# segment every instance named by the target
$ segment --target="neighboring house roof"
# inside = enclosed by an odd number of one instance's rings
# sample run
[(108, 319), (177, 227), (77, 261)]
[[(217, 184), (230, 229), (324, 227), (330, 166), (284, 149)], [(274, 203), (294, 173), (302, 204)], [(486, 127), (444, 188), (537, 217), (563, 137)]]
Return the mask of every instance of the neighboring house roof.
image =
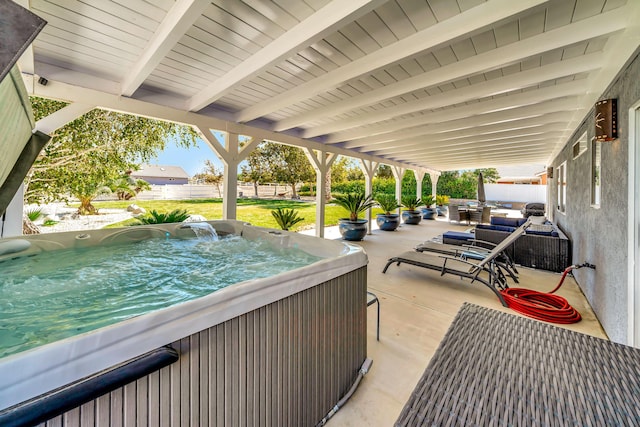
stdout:
[(130, 176), (135, 177), (171, 178), (175, 178), (188, 179), (189, 176), (183, 168), (179, 166), (151, 165), (141, 165), (140, 170), (132, 172)]

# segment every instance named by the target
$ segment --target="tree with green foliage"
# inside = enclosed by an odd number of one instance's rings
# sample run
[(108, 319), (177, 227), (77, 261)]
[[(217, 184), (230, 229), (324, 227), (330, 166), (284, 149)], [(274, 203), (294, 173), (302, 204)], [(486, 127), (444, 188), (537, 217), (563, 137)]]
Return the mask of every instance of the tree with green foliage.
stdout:
[(315, 172), (302, 149), (296, 147), (265, 141), (260, 144), (251, 152), (247, 158), (247, 165), (243, 171), (243, 176), (251, 179), (254, 183), (254, 187), (257, 188), (257, 183), (269, 180), (274, 180), (280, 183), (285, 183), (290, 185), (292, 189), (292, 197), (296, 199), (297, 195), (296, 185), (301, 182), (311, 181), (315, 179)]
[(439, 178), (437, 185), (438, 194), (443, 194), (453, 198), (471, 199), (475, 199), (477, 195), (478, 174), (482, 171), (484, 182), (487, 183), (496, 182), (499, 177), (498, 171), (494, 168), (489, 168), (485, 169), (481, 169), (461, 171), (444, 171)]
[(344, 156), (339, 156), (337, 160), (333, 164), (331, 168), (331, 183), (337, 184), (349, 181), (355, 181), (364, 180), (364, 174), (358, 164), (357, 165), (358, 160)]
[(376, 172), (376, 176), (379, 178), (394, 178), (392, 169), (389, 165), (381, 164), (380, 164)]
[(206, 184), (216, 186), (219, 194), (221, 194), (220, 184), (223, 182), (223, 178), (224, 174), (223, 171), (219, 170), (211, 160), (207, 159), (205, 161), (205, 166), (202, 172), (194, 175), (193, 179)]
[(406, 170), (404, 174), (401, 181), (401, 191), (402, 195), (416, 195), (417, 187), (417, 183), (414, 172), (410, 170)]
[(272, 170), (272, 166), (275, 161), (275, 145), (266, 145), (269, 143), (262, 142), (249, 153), (246, 159), (246, 163), (242, 164), (240, 178), (245, 181), (252, 182), (254, 187), (254, 195), (258, 198), (258, 187), (260, 183), (273, 181), (275, 179)]
[(292, 190), (292, 198), (297, 198), (296, 185), (301, 182), (306, 182), (315, 180), (316, 174), (307, 157), (301, 148), (273, 143), (268, 143), (279, 145), (277, 160), (274, 166), (274, 175), (278, 182), (286, 183), (290, 185)]
[(484, 183), (496, 183), (497, 181), (500, 177), (498, 170), (495, 168), (484, 168), (482, 169), (476, 169), (471, 172), (476, 176), (476, 180), (479, 173), (483, 173), (483, 179)]
[(444, 171), (440, 176), (437, 185), (437, 192), (440, 194), (444, 194), (454, 198), (459, 198), (466, 199), (475, 197), (477, 182), (469, 172), (463, 173), (459, 171)]
[[(191, 147), (196, 145), (198, 133), (189, 126), (104, 110), (96, 108), (55, 131), (51, 139), (33, 165), (25, 181), (26, 187), (25, 198), (27, 202), (45, 203), (58, 200), (66, 200), (71, 196), (80, 200), (81, 204), (78, 213), (83, 214), (94, 214), (98, 212), (91, 202), (97, 195), (115, 181), (121, 178), (126, 171), (138, 169), (140, 163), (148, 162), (165, 148), (168, 139), (173, 138), (179, 147)], [(64, 103), (46, 99), (33, 97), (31, 100), (35, 118), (38, 120), (64, 107)]]

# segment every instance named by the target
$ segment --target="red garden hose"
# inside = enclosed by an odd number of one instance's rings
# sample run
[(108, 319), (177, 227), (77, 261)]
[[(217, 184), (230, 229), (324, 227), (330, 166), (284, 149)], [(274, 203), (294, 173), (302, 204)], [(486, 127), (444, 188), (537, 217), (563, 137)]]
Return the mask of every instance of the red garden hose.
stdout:
[(535, 319), (558, 324), (569, 324), (578, 322), (582, 319), (580, 313), (568, 303), (566, 299), (558, 295), (553, 295), (562, 285), (567, 274), (574, 269), (583, 267), (596, 268), (592, 264), (585, 263), (580, 265), (572, 265), (566, 268), (563, 273), (560, 281), (556, 287), (551, 291), (547, 293), (537, 291), (524, 288), (508, 288), (500, 292), (508, 306), (514, 310), (524, 315)]

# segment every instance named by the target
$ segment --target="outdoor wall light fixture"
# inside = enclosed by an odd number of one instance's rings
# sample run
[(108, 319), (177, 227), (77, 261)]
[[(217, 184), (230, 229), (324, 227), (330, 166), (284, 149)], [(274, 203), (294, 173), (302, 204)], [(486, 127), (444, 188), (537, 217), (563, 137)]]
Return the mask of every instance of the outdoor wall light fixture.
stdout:
[(44, 86), (46, 86), (48, 84), (48, 80), (47, 79), (43, 77), (39, 77), (38, 82), (40, 84)]
[(608, 99), (599, 101), (595, 105), (595, 139), (598, 141), (611, 141), (618, 138), (617, 106), (617, 99)]

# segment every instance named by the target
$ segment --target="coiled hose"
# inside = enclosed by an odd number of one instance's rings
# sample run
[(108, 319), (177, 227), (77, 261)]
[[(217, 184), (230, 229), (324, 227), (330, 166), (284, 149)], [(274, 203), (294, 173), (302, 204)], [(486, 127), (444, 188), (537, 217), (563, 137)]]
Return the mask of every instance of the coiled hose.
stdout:
[(596, 269), (592, 264), (584, 263), (579, 265), (571, 265), (564, 270), (559, 283), (553, 290), (547, 293), (537, 291), (524, 288), (510, 288), (500, 291), (505, 301), (510, 308), (528, 317), (552, 323), (561, 324), (570, 324), (579, 322), (582, 319), (580, 313), (568, 303), (566, 299), (558, 295), (553, 295), (562, 285), (568, 273), (575, 269), (586, 267)]

